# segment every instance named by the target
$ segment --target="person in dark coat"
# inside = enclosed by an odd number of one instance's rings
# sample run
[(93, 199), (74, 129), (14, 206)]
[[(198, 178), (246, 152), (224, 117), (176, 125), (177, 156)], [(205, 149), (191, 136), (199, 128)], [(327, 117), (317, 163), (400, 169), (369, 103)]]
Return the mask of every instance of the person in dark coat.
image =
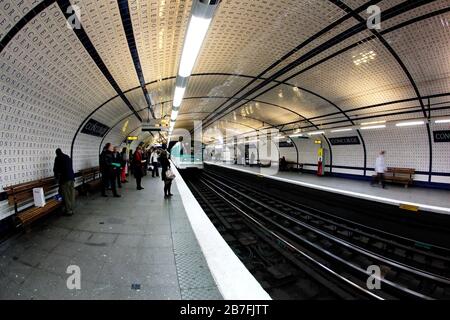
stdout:
[(134, 154), (132, 149), (130, 149), (129, 152), (128, 163), (129, 161), (129, 175), (134, 175), (134, 174), (133, 170), (134, 172), (133, 164)]
[(109, 182), (114, 197), (121, 197), (117, 193), (115, 181), (115, 173), (113, 167), (114, 167), (113, 150), (111, 143), (107, 143), (100, 156), (100, 168), (102, 176), (102, 196), (107, 198), (106, 191)]
[(141, 181), (144, 174), (143, 173), (143, 164), (142, 162), (143, 158), (142, 153), (142, 149), (139, 145), (134, 153), (133, 164), (133, 170), (134, 176), (136, 180), (137, 190), (141, 190), (145, 189), (141, 186)]
[(120, 188), (122, 187), (121, 182), (122, 162), (123, 163), (122, 157), (119, 151), (119, 149), (118, 147), (114, 147), (113, 156), (113, 162), (116, 164), (113, 167), (115, 179), (117, 183), (118, 188)]
[(166, 147), (167, 146), (163, 145), (158, 159), (161, 165), (162, 170), (161, 173), (162, 180), (164, 181), (164, 198), (167, 198), (173, 196), (173, 194), (171, 194), (171, 190), (172, 180), (168, 179), (166, 175), (167, 171), (171, 168), (168, 152), (166, 151)]
[(121, 181), (122, 183), (126, 183), (128, 182), (126, 178), (128, 162), (128, 156), (126, 147), (124, 147), (120, 155), (121, 159), (122, 170), (121, 171)]
[(72, 160), (69, 156), (63, 153), (59, 147), (56, 151), (56, 156), (53, 169), (55, 178), (56, 178), (59, 184), (59, 188), (64, 202), (65, 214), (69, 215), (73, 215), (75, 200), (74, 181), (75, 177), (73, 169)]

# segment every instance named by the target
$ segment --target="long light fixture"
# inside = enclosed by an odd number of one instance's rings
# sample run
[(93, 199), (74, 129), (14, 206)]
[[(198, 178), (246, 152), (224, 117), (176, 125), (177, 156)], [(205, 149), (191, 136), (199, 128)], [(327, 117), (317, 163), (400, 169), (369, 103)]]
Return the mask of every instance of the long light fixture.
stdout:
[(184, 77), (189, 77), (191, 74), (196, 61), (200, 50), (209, 27), (212, 17), (206, 18), (193, 15), (190, 22), (186, 36), (180, 63), (179, 76)]
[(450, 118), (448, 119), (443, 119), (435, 120), (435, 123), (438, 124), (446, 123), (450, 123)]
[(315, 132), (310, 132), (307, 134), (311, 136), (314, 135), (318, 135), (326, 133), (323, 131), (317, 131)]
[(351, 131), (354, 129), (350, 128), (346, 128), (342, 129), (339, 129), (331, 130), (332, 133), (345, 132)]
[(423, 125), (424, 123), (424, 121), (408, 121), (406, 122), (402, 122), (396, 123), (396, 126), (399, 127), (412, 126)]
[(190, 19), (184, 41), (179, 67), (174, 94), (171, 118), (171, 120), (168, 134), (170, 142), (170, 136), (174, 128), (180, 107), (182, 103), (190, 75), (191, 75), (210, 25), (215, 11), (220, 1), (218, 0), (193, 0)]
[(171, 121), (176, 121), (179, 111), (180, 110), (172, 110), (171, 119)]
[(300, 134), (296, 134), (290, 135), (288, 136), (292, 138), (298, 137), (302, 137), (305, 135), (301, 133)]
[(362, 126), (371, 125), (378, 124), (382, 124), (387, 122), (384, 120), (380, 120), (382, 121), (376, 121), (361, 123)]
[(386, 128), (386, 125), (375, 125), (371, 126), (365, 126), (361, 127), (362, 130), (366, 130), (377, 129)]
[(178, 87), (178, 85), (175, 89), (174, 97), (173, 102), (173, 107), (177, 108), (178, 107), (181, 105), (184, 95), (185, 91), (186, 91), (186, 87)]

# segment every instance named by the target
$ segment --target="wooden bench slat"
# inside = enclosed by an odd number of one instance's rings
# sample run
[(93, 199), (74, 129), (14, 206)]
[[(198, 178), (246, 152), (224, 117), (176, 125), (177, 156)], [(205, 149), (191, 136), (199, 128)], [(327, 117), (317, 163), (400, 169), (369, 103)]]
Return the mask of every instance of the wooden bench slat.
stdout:
[(384, 180), (388, 182), (399, 183), (404, 184), (406, 188), (407, 186), (413, 183), (413, 176), (415, 173), (415, 169), (411, 168), (406, 168), (388, 167), (384, 175)]
[(33, 188), (42, 188), (46, 194), (47, 193), (58, 186), (58, 184), (53, 177), (46, 178), (10, 186), (6, 188), (8, 196), (8, 202), (10, 205), (14, 205), (17, 219), (22, 225), (27, 225), (61, 206), (62, 202), (52, 199), (47, 200), (45, 207), (37, 207), (33, 206), (22, 211), (18, 212), (18, 206), (28, 201), (33, 201)]
[(44, 207), (34, 207), (26, 210), (18, 214), (18, 218), (24, 225), (29, 224), (32, 222), (49, 213), (62, 205), (62, 202), (58, 201), (54, 199), (52, 199), (48, 201)]

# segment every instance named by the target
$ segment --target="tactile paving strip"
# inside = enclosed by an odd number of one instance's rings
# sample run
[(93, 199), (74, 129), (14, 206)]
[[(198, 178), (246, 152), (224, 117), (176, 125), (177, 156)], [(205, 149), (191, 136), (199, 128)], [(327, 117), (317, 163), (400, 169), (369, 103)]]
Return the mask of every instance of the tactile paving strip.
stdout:
[(198, 289), (194, 289), (182, 290), (181, 291), (182, 300), (223, 300), (223, 298), (217, 288), (202, 288)]
[(189, 223), (188, 219), (180, 219), (171, 217), (171, 224), (173, 244), (179, 286), (182, 293), (182, 299), (188, 300), (201, 299), (214, 300), (222, 298), (216, 286), (200, 247)]
[(193, 233), (173, 233), (172, 235), (173, 241), (173, 245), (175, 254), (188, 254), (201, 252), (200, 246), (199, 245)]

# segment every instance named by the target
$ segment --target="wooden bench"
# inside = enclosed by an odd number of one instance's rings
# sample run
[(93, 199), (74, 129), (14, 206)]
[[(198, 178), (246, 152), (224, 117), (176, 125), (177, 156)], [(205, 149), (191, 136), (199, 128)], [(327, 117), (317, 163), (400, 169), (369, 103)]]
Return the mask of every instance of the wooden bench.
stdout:
[(405, 188), (406, 188), (413, 183), (413, 177), (415, 173), (415, 169), (410, 168), (406, 168), (388, 167), (386, 172), (385, 175), (385, 181), (389, 182), (394, 183), (404, 184)]
[(19, 206), (30, 201), (34, 201), (33, 194), (33, 188), (43, 188), (45, 194), (49, 191), (54, 190), (58, 185), (54, 178), (52, 176), (51, 178), (47, 178), (24, 183), (12, 186), (6, 187), (5, 190), (8, 196), (8, 204), (13, 205), (16, 214), (17, 226), (25, 226), (30, 224), (41, 217), (57, 209), (62, 206), (62, 202), (55, 199), (46, 200), (46, 205), (43, 207), (37, 207), (33, 206), (19, 212)]
[(259, 167), (264, 168), (271, 167), (271, 162), (272, 164), (271, 160), (260, 160), (259, 163)]
[(303, 165), (302, 163), (298, 163), (291, 161), (286, 161), (286, 166), (284, 170), (280, 170), (283, 171), (301, 171), (303, 167)]
[(406, 168), (388, 167), (384, 175), (385, 181), (387, 182), (403, 184), (406, 188), (413, 183), (413, 177), (415, 173), (415, 169), (410, 168)]
[(89, 192), (93, 193), (92, 192), (100, 187), (101, 180), (99, 179), (101, 176), (100, 171), (98, 166), (81, 170), (79, 172), (81, 179), (82, 183), (81, 184), (78, 188), (79, 193), (85, 195)]

